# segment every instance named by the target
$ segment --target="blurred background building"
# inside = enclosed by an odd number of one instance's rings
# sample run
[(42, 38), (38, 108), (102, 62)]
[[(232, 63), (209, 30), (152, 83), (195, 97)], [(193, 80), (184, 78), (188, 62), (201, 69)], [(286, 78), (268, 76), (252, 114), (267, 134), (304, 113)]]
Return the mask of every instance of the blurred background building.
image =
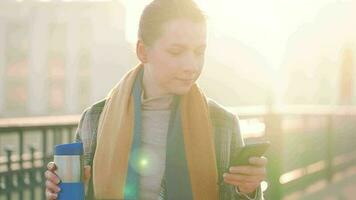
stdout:
[[(104, 97), (125, 72), (138, 62), (134, 50), (134, 43), (129, 43), (125, 37), (125, 21), (126, 13), (125, 8), (120, 1), (23, 1), (7, 0), (0, 2), (0, 75), (0, 117), (8, 117), (69, 114), (80, 113), (86, 107)], [(271, 93), (271, 79), (270, 73), (265, 66), (262, 56), (253, 49), (230, 37), (220, 38), (213, 35), (209, 39), (210, 41), (206, 64), (206, 72), (202, 77), (200, 83), (210, 96), (228, 106), (265, 104)]]
[(310, 104), (333, 105), (339, 104), (348, 105), (356, 103), (355, 92), (355, 82), (352, 77), (356, 77), (355, 63), (353, 61), (356, 54), (356, 24), (354, 20), (356, 16), (356, 1), (335, 1), (328, 3), (319, 9), (314, 18), (301, 26), (291, 35), (285, 53), (282, 66), (284, 77), (288, 77), (288, 81), (283, 94), (283, 99), (289, 104)]
[(39, 1), (6, 1), (0, 1), (0, 108), (0, 117), (39, 115), (66, 114), (79, 113), (90, 104), (99, 99), (105, 97), (107, 92), (135, 61), (134, 53), (125, 39), (124, 25), (125, 21), (125, 9), (118, 1), (94, 2), (85, 1), (73, 2), (51, 1), (47, 2)]
[[(137, 7), (142, 8), (147, 1), (140, 2), (103, 0), (99, 1), (23, 0), (1, 0), (0, 8), (0, 117), (32, 116), (39, 115), (73, 114), (82, 112), (84, 108), (103, 98), (124, 73), (138, 62), (135, 53), (135, 32), (129, 27), (137, 27), (138, 11), (133, 21), (132, 10)], [(217, 26), (223, 21), (213, 21), (209, 26), (208, 47), (204, 71), (199, 83), (209, 96), (226, 106), (262, 105), (271, 104), (320, 104), (324, 105), (347, 104), (356, 104), (355, 82), (352, 77), (356, 75), (354, 65), (356, 33), (355, 27), (355, 3), (351, 1), (331, 2), (321, 7), (309, 24), (305, 23), (290, 30), (294, 30), (285, 42), (284, 50), (276, 46), (283, 46), (278, 37), (270, 35), (279, 31), (270, 20), (272, 30), (268, 32), (253, 19), (246, 19), (247, 25), (239, 27), (237, 20), (235, 29)], [(260, 35), (250, 31), (249, 37), (239, 33), (252, 26), (261, 27)], [(222, 6), (242, 5), (242, 2), (223, 1)], [(216, 5), (212, 2), (208, 3), (197, 1), (204, 8), (205, 4)], [(248, 40), (254, 40), (264, 44), (262, 47)], [(278, 51), (285, 53), (277, 58)], [(213, 7), (206, 8), (208, 14)], [(275, 45), (268, 40), (274, 40)]]

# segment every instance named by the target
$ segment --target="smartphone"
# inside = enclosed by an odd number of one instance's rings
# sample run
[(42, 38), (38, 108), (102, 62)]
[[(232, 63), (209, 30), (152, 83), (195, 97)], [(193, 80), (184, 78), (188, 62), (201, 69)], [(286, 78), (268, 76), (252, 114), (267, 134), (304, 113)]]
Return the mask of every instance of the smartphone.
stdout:
[(230, 162), (230, 166), (247, 165), (249, 165), (249, 158), (252, 157), (259, 157), (263, 156), (265, 152), (266, 152), (270, 145), (270, 142), (268, 141), (265, 141), (261, 142), (248, 144), (241, 148), (233, 155), (231, 160)]

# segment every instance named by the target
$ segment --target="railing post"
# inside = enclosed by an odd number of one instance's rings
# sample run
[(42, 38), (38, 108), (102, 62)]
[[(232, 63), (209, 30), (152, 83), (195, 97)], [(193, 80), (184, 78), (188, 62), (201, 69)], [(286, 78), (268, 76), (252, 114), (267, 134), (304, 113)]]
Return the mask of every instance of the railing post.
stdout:
[(58, 145), (56, 144), (60, 144), (62, 143), (62, 139), (61, 130), (59, 127), (57, 127), (53, 129), (53, 135), (54, 133), (53, 138), (53, 146)]
[(29, 175), (30, 183), (33, 181), (33, 184), (30, 184), (30, 199), (33, 200), (35, 200), (35, 186), (37, 185), (36, 172), (35, 159), (34, 152), (35, 154), (36, 148), (32, 145), (30, 146), (31, 160), (31, 170), (30, 168)]
[[(46, 170), (48, 160), (47, 157), (47, 129), (42, 129), (42, 158), (43, 166), (41, 172)], [(41, 177), (41, 189), (42, 187), (41, 194), (41, 199), (46, 199), (45, 189), (45, 177), (43, 173), (42, 173), (40, 177)]]
[(41, 130), (42, 134), (42, 160), (44, 164), (45, 165), (47, 161), (47, 144), (48, 146), (47, 141), (48, 143), (47, 138), (47, 130), (45, 129), (43, 129)]
[(65, 142), (70, 142), (74, 141), (74, 137), (73, 134), (74, 136), (73, 132), (73, 128), (71, 127), (69, 127), (67, 128), (68, 140), (70, 140)]
[(268, 159), (269, 159), (267, 167), (268, 189), (266, 192), (266, 199), (280, 200), (283, 196), (283, 191), (282, 186), (279, 179), (282, 174), (283, 149), (283, 134), (281, 126), (281, 115), (273, 112), (269, 112), (265, 117), (266, 136), (271, 143), (271, 146), (267, 154)]
[(7, 147), (5, 148), (7, 159), (7, 163), (6, 161), (7, 167), (7, 172), (5, 176), (5, 182), (6, 194), (6, 198), (7, 200), (11, 200), (11, 194), (13, 189), (13, 185), (12, 176), (13, 175), (12, 170), (12, 160), (11, 158), (13, 150), (9, 147)]
[(19, 135), (19, 169), (17, 173), (17, 186), (19, 193), (19, 199), (23, 199), (24, 187), (24, 178), (23, 159), (24, 149), (23, 151), (24, 145), (24, 138), (22, 129), (21, 131), (20, 129), (18, 133)]
[(327, 116), (327, 132), (326, 136), (327, 141), (326, 158), (326, 169), (327, 179), (330, 183), (333, 177), (333, 155), (334, 144), (333, 133), (333, 117), (331, 114)]

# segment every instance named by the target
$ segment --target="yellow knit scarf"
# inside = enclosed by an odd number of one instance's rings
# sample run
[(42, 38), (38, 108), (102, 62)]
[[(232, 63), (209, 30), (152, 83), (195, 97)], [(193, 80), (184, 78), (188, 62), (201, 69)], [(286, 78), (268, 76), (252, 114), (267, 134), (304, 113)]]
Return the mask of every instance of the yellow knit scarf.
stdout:
[[(114, 88), (110, 92), (107, 97), (105, 106), (100, 117), (97, 133), (97, 145), (93, 162), (93, 182), (95, 198), (100, 199), (124, 199), (124, 190), (126, 179), (130, 151), (133, 138), (134, 104), (132, 90), (135, 79), (143, 65), (140, 64), (126, 74)], [(186, 156), (193, 195), (195, 200), (214, 200), (218, 199), (218, 180), (215, 151), (213, 130), (209, 115), (208, 104), (205, 96), (195, 83), (189, 92), (181, 97), (180, 106), (181, 117)]]

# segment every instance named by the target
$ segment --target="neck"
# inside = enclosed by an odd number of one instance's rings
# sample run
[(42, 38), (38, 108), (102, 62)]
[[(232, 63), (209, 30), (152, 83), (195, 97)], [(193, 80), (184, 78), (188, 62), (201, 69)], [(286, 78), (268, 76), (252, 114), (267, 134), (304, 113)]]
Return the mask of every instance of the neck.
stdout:
[(159, 85), (155, 79), (152, 76), (149, 70), (148, 71), (148, 67), (145, 66), (144, 69), (143, 80), (144, 98), (156, 98), (164, 96), (169, 96), (171, 95), (167, 92), (161, 87)]
[(173, 95), (170, 94), (162, 89), (157, 82), (151, 75), (149, 71), (145, 66), (144, 68), (143, 83), (143, 89), (142, 104), (144, 109), (149, 110), (160, 110), (169, 109), (173, 100)]

